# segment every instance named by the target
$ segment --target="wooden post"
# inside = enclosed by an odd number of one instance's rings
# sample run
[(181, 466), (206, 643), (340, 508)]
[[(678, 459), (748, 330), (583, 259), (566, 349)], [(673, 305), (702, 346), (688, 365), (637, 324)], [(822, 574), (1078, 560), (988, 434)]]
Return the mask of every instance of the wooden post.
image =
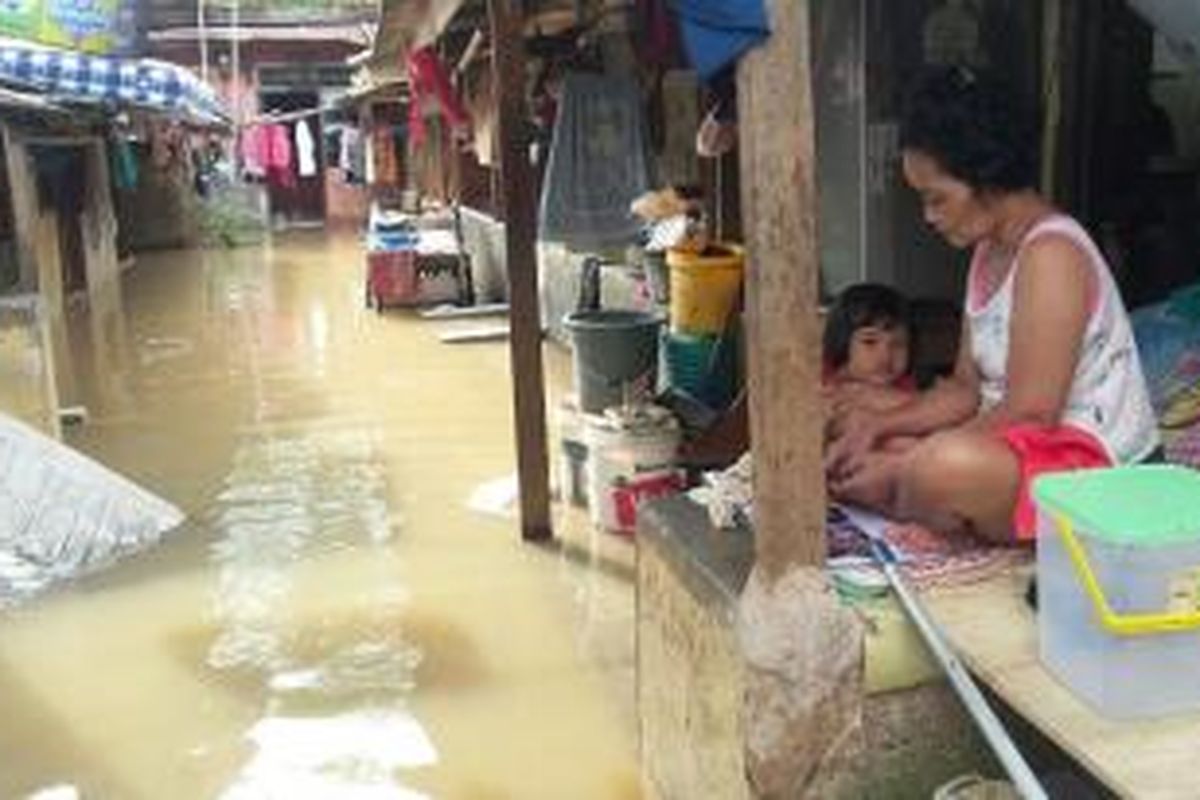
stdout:
[(12, 211), (16, 252), (20, 276), (21, 291), (36, 291), (39, 287), (39, 263), (36, 253), (39, 212), (37, 180), (30, 153), (25, 141), (6, 125), (2, 128), (10, 206)]
[(743, 57), (738, 74), (743, 225), (749, 247), (746, 297), (749, 403), (754, 466), (757, 567), (770, 579), (778, 578), (795, 565), (822, 565), (825, 556), (824, 535), (826, 504), (822, 448), (821, 363), (817, 245), (814, 122), (810, 73), (810, 0), (767, 0), (772, 32), (766, 44)]
[(1044, 0), (1042, 24), (1042, 95), (1044, 114), (1041, 145), (1042, 157), (1040, 186), (1043, 194), (1060, 202), (1058, 179), (1058, 158), (1060, 151), (1060, 133), (1062, 117), (1063, 67), (1063, 35), (1064, 25), (1062, 0)]
[(522, 536), (527, 540), (549, 539), (552, 535), (549, 504), (548, 459), (542, 354), (542, 338), (538, 294), (536, 246), (537, 224), (533, 173), (529, 162), (524, 93), (525, 81), (522, 24), (519, 0), (488, 0), (493, 47), (492, 62), (499, 121), (502, 205), (504, 209), (506, 264), (510, 298), (510, 358), (513, 389)]

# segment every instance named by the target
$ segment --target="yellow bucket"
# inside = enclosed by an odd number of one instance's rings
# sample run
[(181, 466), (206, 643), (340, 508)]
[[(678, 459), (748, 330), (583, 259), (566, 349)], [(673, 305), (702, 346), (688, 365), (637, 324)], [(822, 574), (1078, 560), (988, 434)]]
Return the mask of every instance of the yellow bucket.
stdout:
[(670, 323), (672, 332), (698, 335), (714, 335), (722, 333), (726, 328), (738, 302), (742, 285), (744, 260), (744, 251), (736, 244), (711, 245), (703, 254), (680, 250), (668, 250), (667, 261), (670, 273)]

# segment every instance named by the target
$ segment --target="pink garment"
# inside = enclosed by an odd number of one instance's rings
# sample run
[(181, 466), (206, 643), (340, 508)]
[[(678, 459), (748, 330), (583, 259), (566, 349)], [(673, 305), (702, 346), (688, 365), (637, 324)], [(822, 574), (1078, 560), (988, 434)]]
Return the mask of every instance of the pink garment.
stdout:
[(426, 129), (422, 113), (425, 98), (432, 96), (437, 102), (441, 111), (446, 117), (452, 129), (459, 129), (469, 124), (469, 117), (453, 88), (439, 57), (431, 47), (423, 47), (412, 52), (408, 58), (408, 71), (412, 96), (409, 107), (409, 124), (411, 141), (417, 148), (425, 141)]
[(296, 182), (293, 147), (287, 126), (278, 124), (254, 125), (243, 130), (241, 141), (241, 153), (245, 171), (251, 176), (264, 178), (271, 184), (286, 187), (294, 186)]
[(296, 184), (296, 176), (294, 166), (294, 151), (287, 126), (279, 124), (266, 125), (264, 131), (266, 161), (266, 178), (269, 183), (286, 188), (293, 188)]
[(269, 157), (264, 127), (254, 126), (243, 129), (240, 142), (240, 150), (244, 172), (252, 177), (263, 178), (266, 174), (266, 167)]

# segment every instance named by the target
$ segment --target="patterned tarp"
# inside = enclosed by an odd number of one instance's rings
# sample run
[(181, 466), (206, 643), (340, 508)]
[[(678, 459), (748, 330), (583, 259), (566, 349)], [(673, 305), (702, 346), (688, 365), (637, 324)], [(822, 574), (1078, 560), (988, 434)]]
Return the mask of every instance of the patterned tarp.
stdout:
[(90, 55), (10, 41), (0, 42), (0, 81), (48, 95), (52, 100), (105, 103), (169, 112), (200, 122), (218, 122), (226, 119), (227, 115), (213, 90), (187, 69), (163, 61)]

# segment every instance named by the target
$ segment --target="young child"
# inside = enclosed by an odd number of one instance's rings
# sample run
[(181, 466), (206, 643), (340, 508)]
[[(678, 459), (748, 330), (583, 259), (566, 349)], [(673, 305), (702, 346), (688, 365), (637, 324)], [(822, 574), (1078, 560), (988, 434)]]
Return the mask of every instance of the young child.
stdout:
[[(915, 396), (916, 386), (911, 373), (911, 322), (907, 301), (895, 290), (877, 284), (861, 284), (849, 288), (840, 295), (828, 315), (823, 343), (824, 381), (827, 410), (826, 434), (831, 438), (839, 433), (842, 420), (853, 410), (885, 410), (899, 406)], [(749, 447), (749, 424), (744, 391), (715, 425), (684, 445), (681, 456), (685, 462), (698, 466), (721, 466), (731, 463)], [(906, 443), (898, 441), (896, 447), (902, 447)]]
[(847, 289), (839, 295), (827, 318), (823, 344), (825, 367), (824, 383), (829, 405), (829, 420), (835, 430), (841, 418), (853, 408), (871, 411), (884, 411), (907, 403), (917, 390), (911, 369), (912, 322), (907, 301), (898, 291), (879, 284), (858, 284)]

